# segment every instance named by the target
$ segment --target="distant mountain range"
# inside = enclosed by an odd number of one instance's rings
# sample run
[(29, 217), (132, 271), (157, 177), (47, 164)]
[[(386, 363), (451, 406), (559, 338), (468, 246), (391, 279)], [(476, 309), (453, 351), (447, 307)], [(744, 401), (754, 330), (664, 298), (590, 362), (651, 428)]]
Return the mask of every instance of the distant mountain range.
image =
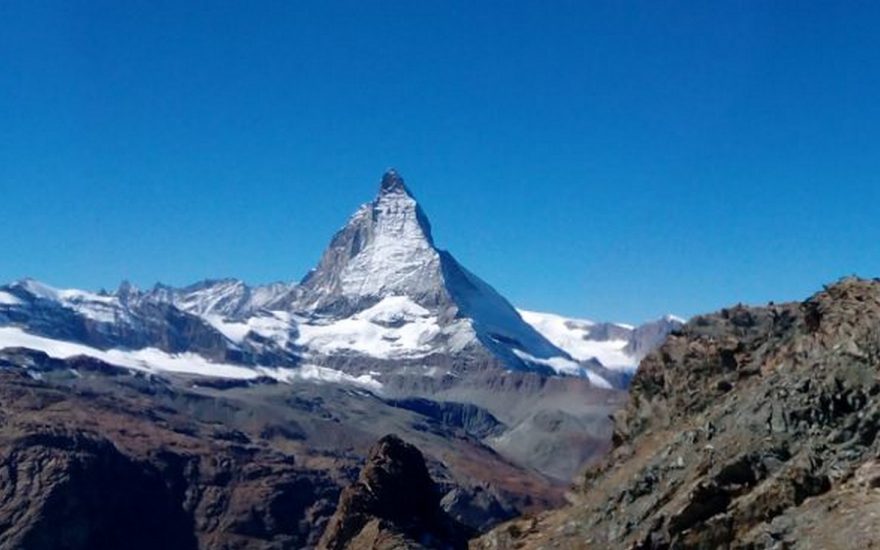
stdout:
[(162, 285), (143, 292), (124, 282), (113, 294), (57, 289), (29, 279), (0, 287), (0, 346), (23, 346), (41, 350), (59, 358), (81, 353), (133, 368), (240, 378), (270, 376), (278, 379), (301, 378), (307, 365), (315, 373), (337, 368), (344, 357), (345, 367), (336, 377), (376, 388), (384, 376), (417, 366), (437, 377), (451, 372), (442, 357), (489, 354), (505, 369), (584, 377), (599, 387), (621, 386), (627, 378), (608, 371), (631, 374), (641, 358), (682, 322), (671, 316), (636, 328), (618, 324), (599, 323), (517, 310), (493, 288), (459, 264), (451, 254), (435, 247), (428, 219), (398, 174), (392, 170), (383, 175), (378, 196), (358, 210), (332, 240), (317, 266), (299, 283), (279, 283), (253, 287), (234, 279), (209, 280), (179, 289)]

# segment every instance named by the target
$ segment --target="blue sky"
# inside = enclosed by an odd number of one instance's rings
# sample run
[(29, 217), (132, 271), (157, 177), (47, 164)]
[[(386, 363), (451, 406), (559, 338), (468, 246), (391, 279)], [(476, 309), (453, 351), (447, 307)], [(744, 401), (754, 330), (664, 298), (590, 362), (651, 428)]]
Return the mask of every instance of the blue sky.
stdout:
[(396, 165), (431, 217), (437, 242), (520, 306), (594, 318), (636, 322), (670, 312), (686, 316), (733, 303), (804, 298), (825, 283), (848, 274), (880, 276), (880, 37), (880, 4), (873, 2), (298, 1), (294, 2), (41, 2), (0, 2), (0, 280), (32, 276), (59, 286), (112, 289), (123, 278), (145, 287), (159, 281), (180, 285), (207, 277), (236, 276), (253, 283), (299, 279), (317, 260), (328, 240), (359, 204), (373, 198), (383, 169)]

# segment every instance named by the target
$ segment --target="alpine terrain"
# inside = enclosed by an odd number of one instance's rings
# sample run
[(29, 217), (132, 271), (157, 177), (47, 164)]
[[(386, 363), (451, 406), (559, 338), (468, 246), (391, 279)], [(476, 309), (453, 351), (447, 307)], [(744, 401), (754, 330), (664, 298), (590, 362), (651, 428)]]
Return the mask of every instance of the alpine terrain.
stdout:
[(568, 506), (559, 510), (527, 517), (504, 525), (471, 543), (472, 549), (533, 548), (603, 549), (607, 548), (854, 549), (880, 546), (880, 302), (880, 281), (849, 278), (829, 286), (803, 302), (753, 307), (738, 306), (694, 318), (645, 359), (633, 380), (628, 404), (615, 414), (614, 451), (583, 474)]
[[(376, 199), (360, 207), (332, 239), (316, 267), (299, 282), (251, 286), (234, 279), (207, 280), (181, 289), (160, 284), (143, 291), (125, 282), (114, 292), (61, 290), (28, 278), (0, 287), (0, 483), (0, 546), (38, 548), (158, 547), (295, 548), (316, 546), (334, 512), (342, 488), (355, 482), (367, 456), (381, 473), (386, 454), (401, 458), (420, 486), (431, 488), (422, 514), (398, 534), (424, 530), (460, 541), (514, 516), (560, 504), (568, 482), (588, 463), (597, 461), (610, 447), (613, 427), (609, 418), (626, 400), (626, 387), (639, 361), (682, 324), (671, 316), (640, 327), (592, 322), (518, 309), (434, 242), (429, 221), (400, 176), (392, 169), (383, 176)], [(352, 489), (341, 501), (384, 516), (385, 502)], [(337, 548), (351, 534), (337, 512), (325, 544)], [(389, 438), (371, 452), (372, 443), (393, 432), (409, 443)]]

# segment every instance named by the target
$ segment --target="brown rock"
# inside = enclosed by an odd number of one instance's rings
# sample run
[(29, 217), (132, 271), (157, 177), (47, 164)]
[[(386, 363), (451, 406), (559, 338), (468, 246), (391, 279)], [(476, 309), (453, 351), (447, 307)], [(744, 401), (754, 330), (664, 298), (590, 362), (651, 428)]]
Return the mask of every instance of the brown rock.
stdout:
[(643, 361), (633, 381), (628, 405), (615, 415), (614, 449), (605, 462), (590, 469), (572, 506), (536, 517), (527, 530), (519, 520), (499, 527), (471, 543), (472, 548), (732, 548), (864, 548), (880, 545), (880, 493), (877, 489), (876, 458), (880, 453), (880, 282), (848, 278), (821, 291), (803, 303), (756, 308), (738, 306), (695, 318)]
[(343, 490), (338, 506), (319, 544), (319, 548), (330, 550), (396, 548), (465, 548), (470, 530), (447, 516), (440, 508), (440, 497), (425, 465), (424, 458), (418, 449), (393, 435), (388, 435), (379, 440), (371, 449), (366, 463), (356, 483)]

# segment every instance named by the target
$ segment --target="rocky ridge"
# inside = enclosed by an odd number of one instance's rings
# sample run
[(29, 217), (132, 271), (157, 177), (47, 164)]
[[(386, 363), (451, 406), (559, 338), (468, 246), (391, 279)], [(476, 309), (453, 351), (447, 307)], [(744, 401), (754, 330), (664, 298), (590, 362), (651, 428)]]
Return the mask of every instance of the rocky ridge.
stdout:
[(336, 550), (424, 548), (453, 549), (466, 547), (466, 541), (473, 532), (446, 514), (440, 507), (440, 494), (429, 474), (420, 451), (396, 436), (390, 435), (382, 438), (372, 448), (356, 483), (343, 490), (338, 506), (318, 546), (321, 550)]
[(633, 381), (628, 405), (615, 415), (614, 449), (602, 463), (588, 470), (570, 507), (505, 524), (471, 543), (472, 548), (860, 548), (880, 544), (880, 367), (880, 281), (847, 279), (830, 286), (805, 301), (757, 308), (738, 306), (693, 319), (644, 360)]
[(3, 411), (0, 439), (0, 547), (37, 549), (200, 548), (308, 547), (317, 540), (334, 505), (345, 470), (345, 460), (324, 468), (310, 467), (307, 452), (297, 457), (279, 451), (240, 431), (192, 419), (168, 407), (158, 407), (148, 394), (115, 396), (48, 386), (19, 371), (0, 369), (0, 405)]

